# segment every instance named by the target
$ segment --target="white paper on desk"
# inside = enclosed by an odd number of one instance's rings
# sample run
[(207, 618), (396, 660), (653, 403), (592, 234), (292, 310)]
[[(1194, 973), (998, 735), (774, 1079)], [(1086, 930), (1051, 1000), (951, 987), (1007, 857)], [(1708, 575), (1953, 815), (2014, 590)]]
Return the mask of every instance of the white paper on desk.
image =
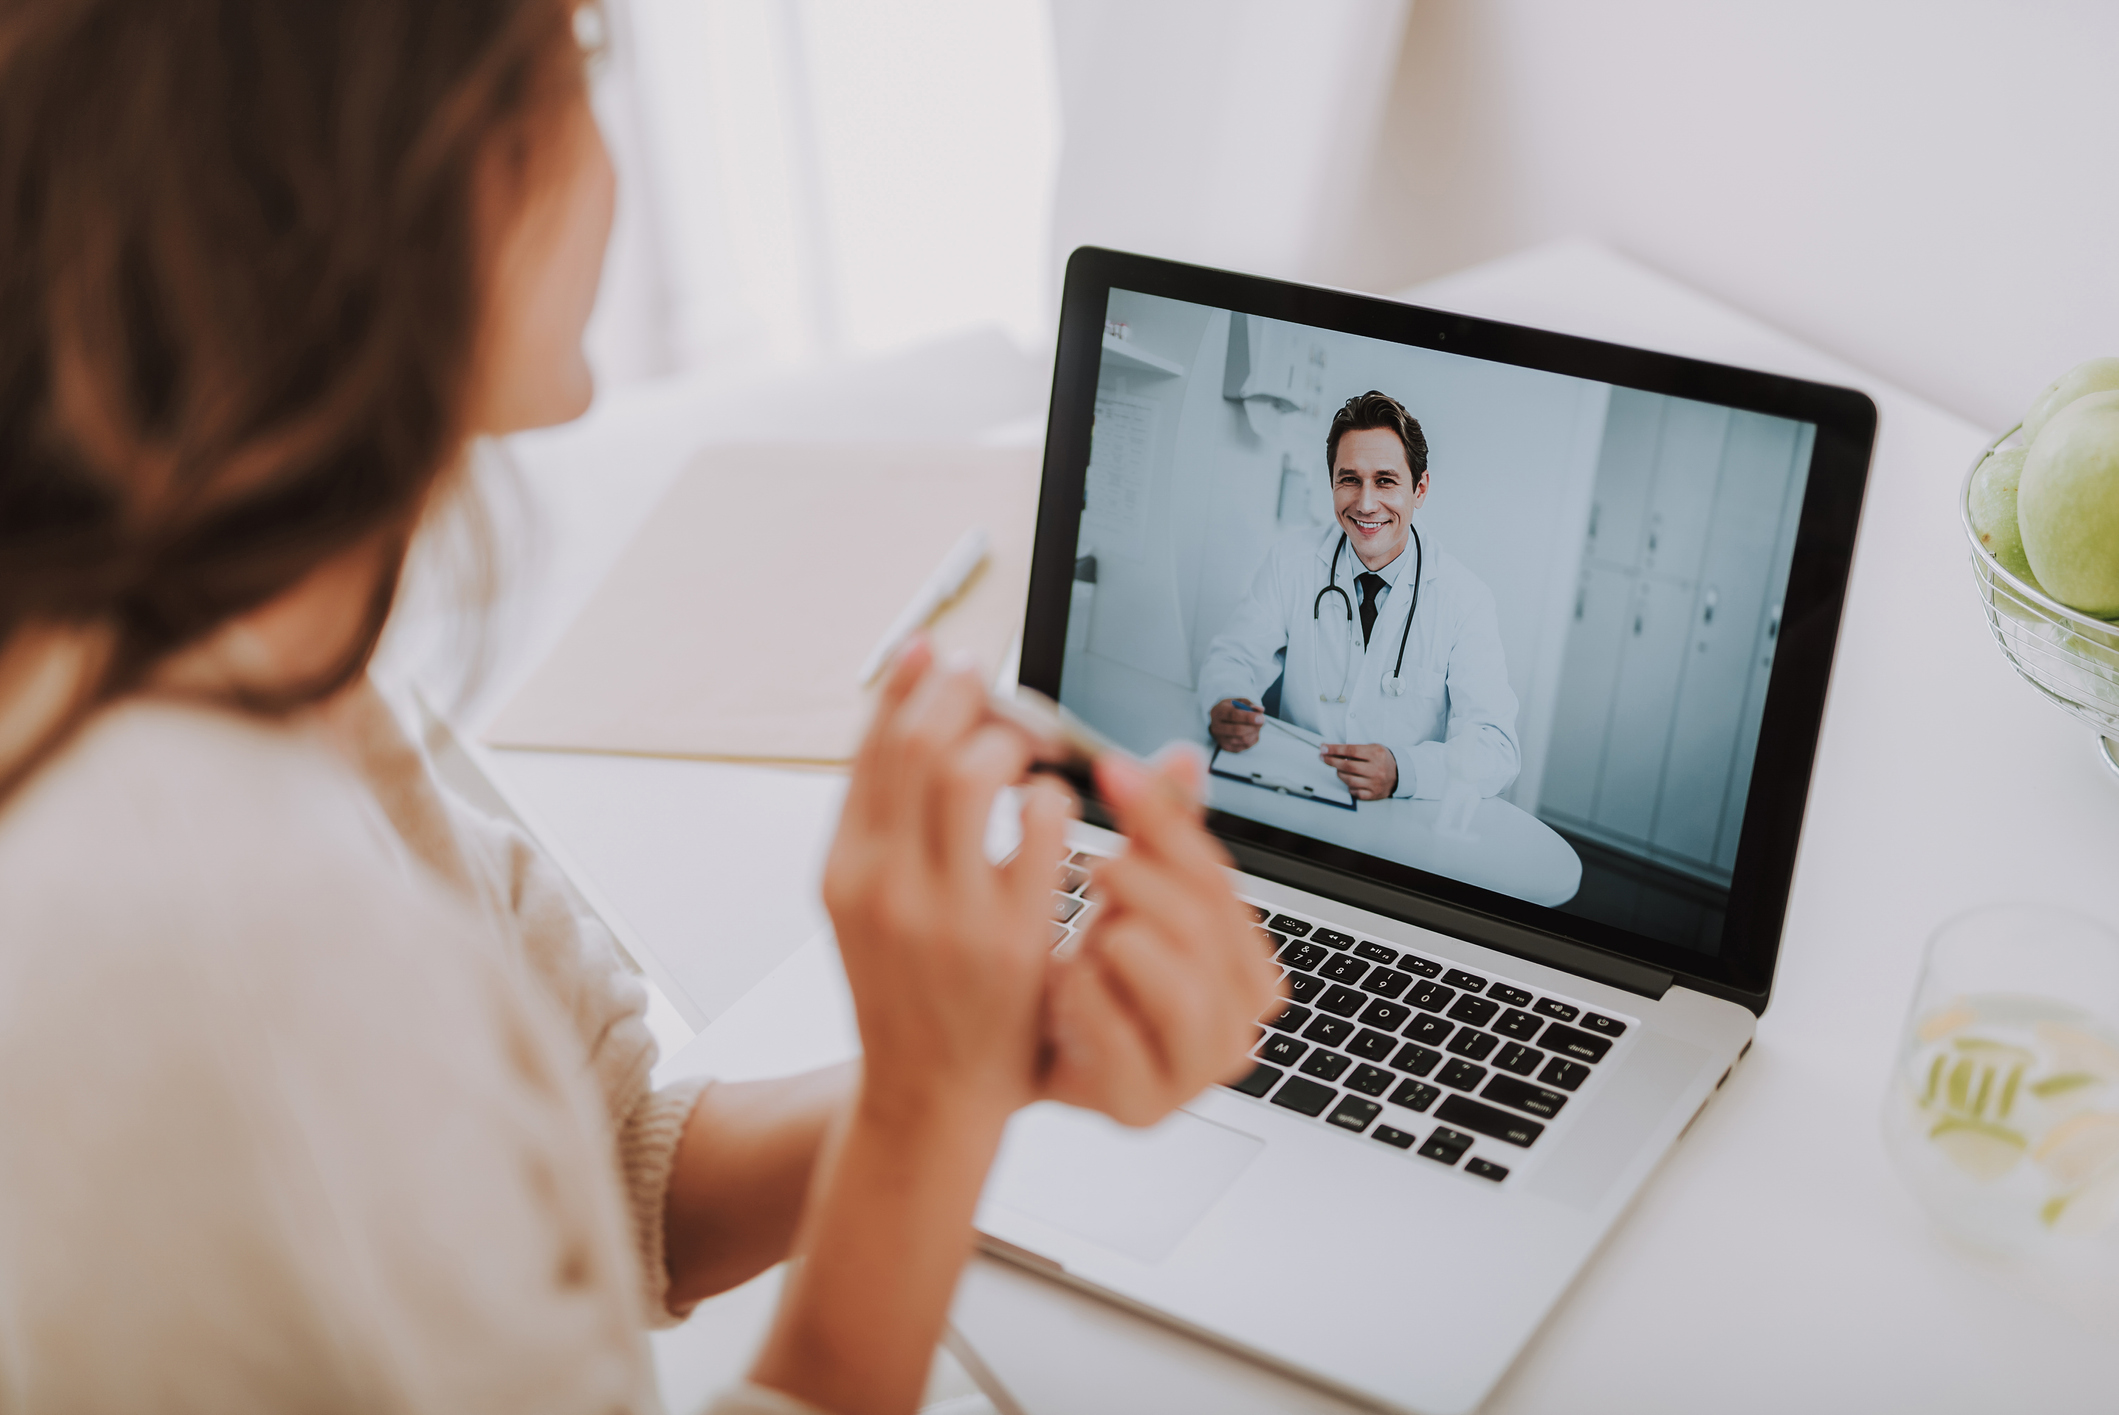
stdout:
[(1268, 717), (1261, 728), (1258, 743), (1240, 753), (1217, 751), (1209, 766), (1212, 773), (1303, 798), (1350, 809), (1356, 808), (1350, 788), (1321, 757), (1322, 737), (1283, 720)]
[(988, 528), (990, 558), (932, 624), (938, 649), (967, 651), (990, 678), (1022, 626), (1039, 486), (1039, 449), (844, 443), (722, 447), (704, 452), (682, 475), (561, 642), (484, 735), (489, 744), (508, 747), (836, 765), (852, 760), (872, 699), (855, 684), (856, 670), (887, 627), (969, 525)]

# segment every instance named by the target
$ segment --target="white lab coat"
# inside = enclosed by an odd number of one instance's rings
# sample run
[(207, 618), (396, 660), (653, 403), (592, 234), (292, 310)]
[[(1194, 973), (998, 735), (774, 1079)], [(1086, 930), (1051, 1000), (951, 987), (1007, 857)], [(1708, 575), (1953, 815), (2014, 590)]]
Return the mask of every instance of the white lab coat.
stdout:
[[(1424, 557), (1417, 557), (1411, 540), (1386, 572), (1390, 586), (1364, 652), (1358, 615), (1361, 594), (1354, 578), (1365, 570), (1350, 544), (1339, 558), (1337, 582), (1356, 612), (1343, 617), (1339, 596), (1327, 594), (1312, 615), (1342, 533), (1337, 525), (1288, 532), (1275, 542), (1244, 600), (1211, 644), (1197, 679), (1202, 713), (1226, 698), (1256, 701), (1284, 670), (1278, 715), (1334, 742), (1384, 745), (1398, 763), (1397, 797), (1440, 799), (1452, 770), (1481, 796), (1494, 796), (1511, 785), (1521, 766), (1515, 726), (1519, 703), (1508, 682), (1492, 592), (1423, 530)], [(1418, 611), (1405, 650), (1401, 694), (1388, 691), (1408, 608), (1416, 558), (1423, 562)]]

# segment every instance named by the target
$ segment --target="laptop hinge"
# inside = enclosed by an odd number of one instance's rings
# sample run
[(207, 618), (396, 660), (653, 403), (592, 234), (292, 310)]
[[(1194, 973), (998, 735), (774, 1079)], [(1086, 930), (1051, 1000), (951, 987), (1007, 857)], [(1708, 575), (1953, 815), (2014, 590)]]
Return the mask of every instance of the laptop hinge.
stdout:
[(1675, 982), (1675, 974), (1524, 925), (1423, 897), (1224, 836), (1221, 840), (1243, 870), (1279, 882), (1328, 896), (1415, 925), (1431, 929), (1653, 999), (1660, 999)]

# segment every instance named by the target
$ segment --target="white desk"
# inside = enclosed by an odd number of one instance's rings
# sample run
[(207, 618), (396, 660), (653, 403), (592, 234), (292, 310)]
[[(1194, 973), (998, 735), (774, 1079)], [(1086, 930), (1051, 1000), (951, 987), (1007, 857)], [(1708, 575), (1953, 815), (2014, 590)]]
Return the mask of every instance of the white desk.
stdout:
[[(2015, 679), (1990, 641), (1975, 605), (1952, 496), (1981, 431), (1631, 265), (1590, 248), (1559, 246), (1497, 263), (1421, 290), (1426, 303), (1861, 386), (1882, 406), (1883, 427), (1774, 996), (1752, 1052), (1497, 1391), (1493, 1411), (2106, 1410), (2119, 1403), (2119, 1290), (2074, 1292), (1964, 1256), (1938, 1239), (1887, 1168), (1875, 1123), (1890, 1053), (1926, 936), (1944, 918), (1983, 901), (2036, 896), (2119, 921), (2119, 792), (2094, 763), (2088, 734)], [(719, 1013), (740, 981), (793, 952), (815, 923), (814, 874), (837, 795), (829, 781), (752, 769), (516, 755), (504, 769), (678, 976), (697, 979), (699, 1011)], [(1069, 1412), (1335, 1410), (1337, 1404), (1140, 1320), (983, 1259), (970, 1273), (955, 1311), (958, 1329), (1027, 1415)], [(622, 403), (582, 428), (523, 448), (534, 488), (612, 445), (706, 441), (709, 415), (755, 425), (744, 399), (693, 397), (647, 434), (627, 429)], [(1019, 365), (1018, 409), (1035, 409), (1043, 393)], [(926, 409), (943, 419), (956, 404), (931, 397)], [(654, 497), (633, 489), (636, 523)]]
[(1572, 898), (1581, 886), (1581, 859), (1558, 833), (1512, 803), (1493, 797), (1479, 800), (1465, 834), (1447, 834), (1436, 829), (1442, 802), (1397, 798), (1360, 802), (1354, 811), (1299, 798), (1258, 785), (1217, 776), (1209, 779), (1208, 804), (1253, 820), (1543, 905), (1556, 906)]

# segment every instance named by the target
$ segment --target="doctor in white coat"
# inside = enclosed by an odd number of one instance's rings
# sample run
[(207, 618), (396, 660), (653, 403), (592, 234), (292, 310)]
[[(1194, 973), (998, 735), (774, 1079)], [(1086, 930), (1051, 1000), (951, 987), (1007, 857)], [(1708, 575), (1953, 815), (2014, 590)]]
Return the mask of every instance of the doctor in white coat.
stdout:
[(1497, 795), (1514, 781), (1521, 763), (1515, 729), (1518, 701), (1509, 685), (1492, 592), (1412, 522), (1430, 487), (1424, 433), (1400, 402), (1372, 390), (1349, 400), (1334, 417), (1325, 445), (1336, 514), (1332, 527), (1289, 532), (1273, 545), (1246, 598), (1211, 645), (1199, 675), (1199, 702), (1220, 749), (1237, 754), (1256, 744), (1265, 717), (1258, 704), (1265, 689), (1282, 677), (1279, 716), (1325, 737), (1322, 754), (1358, 800), (1442, 797), (1451, 778), (1481, 796)]

